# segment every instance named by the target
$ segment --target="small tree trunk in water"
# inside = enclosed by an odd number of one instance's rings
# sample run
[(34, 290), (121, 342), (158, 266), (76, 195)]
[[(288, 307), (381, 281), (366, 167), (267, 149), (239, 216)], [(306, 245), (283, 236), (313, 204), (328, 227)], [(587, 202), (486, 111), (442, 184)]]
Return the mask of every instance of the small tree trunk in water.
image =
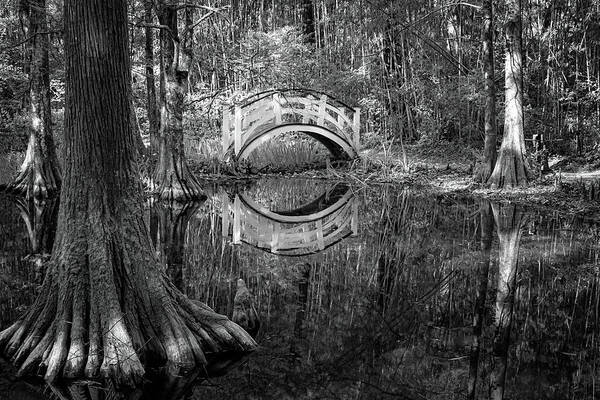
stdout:
[(482, 32), (482, 44), (485, 100), (484, 123), (484, 131), (485, 135), (483, 160), (475, 174), (474, 181), (480, 183), (485, 183), (489, 178), (496, 162), (496, 117), (495, 100), (496, 92), (494, 80), (494, 51), (493, 28), (493, 7), (492, 0), (484, 0), (482, 7), (484, 24)]
[(503, 205), (493, 204), (492, 208), (498, 231), (499, 243), (498, 282), (495, 313), (495, 331), (493, 347), (494, 367), (490, 375), (491, 395), (492, 400), (500, 400), (504, 397), (505, 382), (508, 359), (514, 300), (516, 288), (517, 265), (521, 232), (521, 228), (524, 218), (520, 210), (514, 205)]
[(525, 158), (523, 111), (523, 86), (522, 63), (521, 28), (521, 13), (520, 0), (511, 0), (506, 2), (509, 12), (509, 18), (505, 26), (506, 40), (505, 71), (505, 117), (503, 138), (496, 164), (488, 182), (490, 188), (509, 188), (527, 185), (528, 181), (527, 162)]
[(488, 280), (491, 250), (492, 234), (494, 222), (490, 207), (490, 203), (484, 199), (480, 204), (481, 234), (481, 254), (478, 267), (479, 271), (479, 284), (475, 301), (473, 319), (473, 338), (470, 355), (469, 374), (469, 379), (467, 395), (467, 399), (475, 399), (477, 386), (479, 357), (481, 346), (483, 327), (483, 323), (485, 316), (485, 304), (487, 293)]
[(136, 150), (130, 123), (130, 78), (126, 0), (65, 0), (66, 93), (65, 118), (65, 176), (61, 195), (56, 238), (52, 255), (39, 296), (24, 316), (0, 334), (0, 352), (20, 367), (20, 374), (42, 373), (49, 383), (61, 378), (82, 379), (108, 378), (118, 386), (139, 384), (148, 368), (162, 368), (172, 374), (184, 374), (187, 370), (210, 368), (216, 363), (215, 358), (222, 352), (240, 355), (253, 350), (257, 344), (243, 329), (205, 305), (190, 300), (174, 287), (161, 271), (150, 242), (144, 220), (141, 186), (135, 166)]
[(188, 70), (183, 69), (181, 44), (178, 36), (177, 19), (177, 7), (162, 3), (159, 7), (159, 22), (170, 29), (161, 31), (162, 75), (161, 79), (164, 84), (164, 89), (160, 95), (160, 133), (159, 160), (154, 176), (154, 191), (162, 200), (187, 200), (203, 198), (203, 193), (198, 182), (189, 169), (185, 159), (183, 137), (183, 108), (187, 87)]
[[(158, 152), (159, 142), (159, 116), (156, 98), (156, 94), (154, 72), (154, 59), (153, 36), (153, 32), (151, 27), (145, 27), (145, 64), (146, 78), (147, 100), (147, 115), (149, 123), (150, 148), (153, 153)], [(151, 0), (144, 0), (145, 20), (146, 24), (152, 24), (153, 20), (152, 9), (153, 4)]]
[(29, 68), (30, 80), (30, 111), (31, 125), (26, 155), (18, 176), (7, 188), (12, 192), (22, 194), (28, 197), (42, 198), (56, 193), (60, 190), (61, 176), (54, 143), (52, 131), (50, 93), (49, 62), (48, 52), (49, 46), (49, 37), (47, 33), (46, 5), (44, 0), (29, 0), (28, 33), (31, 38), (31, 60)]

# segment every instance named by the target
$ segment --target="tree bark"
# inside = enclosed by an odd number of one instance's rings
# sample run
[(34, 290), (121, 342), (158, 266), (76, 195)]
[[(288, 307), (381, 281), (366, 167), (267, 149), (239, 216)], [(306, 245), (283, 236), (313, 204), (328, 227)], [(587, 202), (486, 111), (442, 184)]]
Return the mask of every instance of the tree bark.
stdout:
[(25, 158), (18, 175), (12, 183), (6, 186), (9, 191), (31, 197), (42, 198), (56, 194), (60, 190), (61, 180), (61, 174), (56, 154), (52, 131), (50, 92), (49, 63), (49, 41), (46, 14), (46, 5), (45, 0), (30, 0), (23, 12), (27, 11), (28, 19), (28, 26), (27, 33), (31, 38), (30, 43), (31, 57), (29, 65), (30, 93), (29, 111), (31, 123), (29, 134), (29, 140)]
[(481, 238), (480, 240), (481, 250), (481, 254), (478, 267), (479, 273), (479, 279), (474, 308), (473, 320), (472, 324), (473, 328), (473, 337), (470, 354), (469, 373), (469, 378), (467, 394), (467, 399), (475, 399), (477, 386), (479, 358), (482, 341), (483, 324), (485, 316), (485, 304), (487, 293), (488, 280), (490, 261), (492, 237), (494, 222), (490, 207), (490, 202), (483, 200), (480, 204)]
[(144, 221), (142, 192), (137, 171), (135, 142), (130, 123), (130, 74), (127, 34), (127, 2), (123, 0), (66, 0), (65, 6), (66, 91), (65, 122), (65, 176), (61, 194), (56, 239), (40, 294), (26, 314), (0, 334), (0, 351), (20, 367), (19, 374), (42, 373), (49, 383), (62, 378), (110, 379), (117, 386), (134, 386), (140, 383), (147, 370), (161, 368), (172, 374), (181, 374), (197, 368), (209, 368), (221, 352), (244, 354), (255, 349), (256, 343), (243, 329), (205, 305), (188, 299), (166, 278), (153, 251)]
[[(145, 31), (145, 63), (146, 79), (147, 101), (147, 115), (149, 123), (150, 148), (153, 153), (158, 152), (159, 142), (159, 115), (156, 98), (155, 80), (154, 73), (154, 59), (153, 32), (151, 27), (146, 26)], [(152, 24), (153, 20), (152, 7), (154, 3), (150, 0), (144, 0), (145, 20), (146, 24)]]
[(490, 375), (491, 396), (492, 400), (501, 400), (504, 396), (506, 372), (508, 364), (508, 354), (510, 342), (510, 333), (512, 324), (513, 308), (516, 286), (517, 266), (522, 224), (524, 220), (522, 212), (514, 205), (501, 205), (493, 204), (492, 208), (498, 232), (499, 242), (499, 259), (498, 282), (495, 312), (495, 332), (493, 346), (494, 367)]
[(182, 60), (183, 56), (177, 26), (177, 8), (173, 5), (162, 3), (159, 6), (158, 16), (160, 24), (168, 28), (161, 30), (160, 36), (162, 58), (161, 63), (161, 85), (160, 102), (160, 122), (159, 159), (154, 176), (154, 192), (163, 200), (186, 200), (199, 199), (205, 197), (198, 182), (189, 169), (185, 159), (183, 139), (183, 111), (184, 101), (187, 90), (188, 71), (185, 64)]
[(493, 19), (493, 7), (492, 0), (484, 0), (482, 6), (484, 23), (482, 33), (482, 43), (485, 102), (484, 117), (484, 145), (483, 160), (475, 174), (475, 181), (479, 183), (485, 183), (489, 178), (493, 170), (496, 160), (496, 110), (495, 101), (496, 91), (494, 79), (494, 60)]
[(521, 11), (520, 0), (509, 0), (507, 4), (509, 15), (505, 28), (506, 40), (505, 65), (505, 116), (503, 140), (499, 152), (499, 156), (488, 182), (490, 188), (510, 188), (518, 186), (526, 186), (528, 182), (527, 162), (525, 156), (523, 113), (523, 91), (521, 29)]

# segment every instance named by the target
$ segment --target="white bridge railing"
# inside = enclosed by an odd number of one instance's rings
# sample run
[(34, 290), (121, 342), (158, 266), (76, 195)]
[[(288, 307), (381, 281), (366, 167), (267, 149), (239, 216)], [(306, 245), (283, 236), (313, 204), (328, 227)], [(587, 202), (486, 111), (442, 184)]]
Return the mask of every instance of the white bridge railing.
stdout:
[(273, 91), (258, 95), (251, 101), (224, 108), (222, 126), (222, 151), (225, 156), (231, 149), (236, 158), (244, 158), (260, 143), (263, 136), (289, 132), (303, 132), (311, 134), (316, 138), (322, 137), (327, 140), (337, 143), (349, 156), (354, 157), (358, 155), (360, 144), (360, 108), (352, 108), (325, 94), (308, 91), (290, 91)]

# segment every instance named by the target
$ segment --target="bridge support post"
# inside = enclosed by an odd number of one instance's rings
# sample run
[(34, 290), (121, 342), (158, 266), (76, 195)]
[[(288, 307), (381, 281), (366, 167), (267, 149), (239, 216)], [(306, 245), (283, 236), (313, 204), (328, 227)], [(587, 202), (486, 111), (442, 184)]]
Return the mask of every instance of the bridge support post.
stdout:
[(232, 240), (233, 244), (241, 244), (241, 217), (242, 219), (241, 210), (241, 206), (239, 196), (236, 195), (234, 202), (234, 212), (233, 231)]
[(326, 110), (327, 102), (328, 97), (326, 95), (322, 95), (320, 98), (318, 114), (318, 119), (317, 124), (321, 126), (324, 124)]
[(357, 237), (358, 235), (358, 201), (355, 200), (357, 199), (352, 199), (352, 208), (351, 227), (352, 237)]
[(229, 234), (230, 218), (230, 204), (228, 194), (224, 191), (221, 196), (222, 218), (222, 237), (227, 238)]
[(279, 93), (274, 93), (272, 99), (272, 103), (273, 101), (272, 108), (273, 106), (274, 119), (276, 124), (281, 124), (282, 120), (282, 111), (281, 106), (280, 97)]
[(354, 108), (353, 123), (353, 145), (358, 153), (359, 149), (360, 151), (360, 114), (361, 110), (358, 106)]
[(230, 115), (229, 108), (225, 106), (223, 109), (222, 122), (222, 156), (225, 156), (229, 148), (231, 136), (230, 129)]
[(240, 106), (236, 104), (235, 108), (234, 121), (234, 150), (236, 157), (241, 150), (242, 144), (242, 111)]

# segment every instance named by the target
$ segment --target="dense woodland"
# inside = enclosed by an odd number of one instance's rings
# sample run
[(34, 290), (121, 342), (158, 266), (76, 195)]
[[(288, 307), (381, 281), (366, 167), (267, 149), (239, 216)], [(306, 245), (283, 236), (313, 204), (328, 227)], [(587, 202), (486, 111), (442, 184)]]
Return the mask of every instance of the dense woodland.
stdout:
[[(307, 88), (321, 90), (362, 109), (363, 146), (384, 151), (411, 143), (434, 147), (450, 141), (476, 149), (480, 156), (470, 161), (477, 166), (474, 179), (495, 187), (522, 185), (538, 177), (548, 154), (588, 155), (594, 164), (600, 115), (600, 67), (597, 61), (600, 53), (600, 5), (592, 1), (486, 1), (482, 2), (428, 1), (245, 1), (207, 2), (129, 1), (128, 21), (133, 110), (132, 123), (158, 157), (145, 166), (151, 176), (149, 186), (168, 197), (195, 197), (200, 190), (184, 159), (184, 148), (188, 158), (218, 159), (222, 107), (269, 88)], [(61, 2), (11, 1), (1, 10), (0, 86), (2, 147), (15, 146), (14, 136), (26, 137), (34, 119), (39, 117), (38, 136), (49, 135), (60, 148), (65, 105), (64, 20)], [(47, 191), (52, 191), (59, 181), (51, 139), (39, 140)], [(489, 180), (504, 133), (507, 139), (499, 153), (498, 172)], [(521, 154), (512, 166), (503, 161), (514, 151)], [(174, 173), (179, 184), (164, 190)], [(14, 184), (23, 183), (23, 171)]]

